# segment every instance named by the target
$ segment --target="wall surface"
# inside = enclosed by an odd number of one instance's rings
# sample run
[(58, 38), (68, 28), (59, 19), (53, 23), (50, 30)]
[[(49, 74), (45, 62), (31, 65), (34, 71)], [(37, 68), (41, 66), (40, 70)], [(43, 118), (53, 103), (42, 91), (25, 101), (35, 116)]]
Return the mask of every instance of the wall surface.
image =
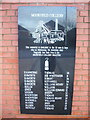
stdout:
[[(49, 2), (52, 3), (50, 2), (59, 3), (57, 2), (64, 3), (77, 3), (75, 2), (79, 3), (82, 2), (86, 3), (90, 1), (88, 0), (25, 0), (27, 1), (23, 0), (17, 0), (18, 3), (31, 3), (32, 2), (37, 3), (41, 3), (39, 2), (44, 3), (42, 2), (46, 3), (44, 2), (49, 3)], [(9, 2), (13, 3), (17, 3), (16, 2), (15, 0), (0, 0), (4, 3), (4, 2), (7, 3), (11, 3)]]
[[(0, 106), (2, 106), (2, 118), (64, 118), (83, 117), (88, 117), (89, 113), (89, 109), (88, 108), (89, 104), (88, 99), (88, 90), (89, 78), (90, 78), (88, 74), (89, 72), (89, 66), (88, 64), (90, 63), (89, 59), (89, 55), (90, 47), (89, 49), (90, 44), (89, 37), (89, 26), (90, 22), (89, 15), (90, 5), (87, 3), (74, 3), (78, 0), (69, 0), (68, 2), (68, 3), (64, 1), (63, 3), (58, 0), (51, 0), (53, 1), (44, 0), (44, 3), (42, 3), (42, 0), (36, 1), (31, 1), (27, 0), (26, 2), (22, 0), (17, 0), (17, 3), (15, 3), (15, 0), (7, 0), (9, 1), (3, 0), (1, 5), (0, 3), (0, 81), (1, 79), (0, 83), (0, 94), (2, 91), (2, 104), (0, 101)], [(40, 6), (38, 5), (49, 6), (73, 6), (77, 7), (77, 28), (76, 47), (75, 73), (74, 82), (74, 90), (73, 97), (72, 114), (67, 116), (59, 115), (53, 116), (49, 115), (39, 115), (21, 114), (20, 111), (19, 89), (19, 81), (18, 74), (19, 76), (18, 69), (18, 6)], [(69, 3), (69, 2), (71, 2), (73, 3)], [(1, 98), (1, 93), (0, 96)]]

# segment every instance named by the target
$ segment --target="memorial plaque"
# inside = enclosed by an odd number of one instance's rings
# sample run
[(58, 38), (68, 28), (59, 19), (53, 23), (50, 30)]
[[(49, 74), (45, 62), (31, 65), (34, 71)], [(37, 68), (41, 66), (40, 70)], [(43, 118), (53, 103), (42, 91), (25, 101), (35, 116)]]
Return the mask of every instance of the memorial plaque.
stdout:
[(23, 7), (19, 7), (18, 14), (18, 44), (19, 50), (18, 48), (19, 54), (19, 70), (20, 92), (20, 103), (21, 113), (26, 114), (40, 114), (59, 115), (64, 115), (71, 114), (72, 106), (73, 87), (74, 75), (75, 58), (76, 40), (76, 8), (74, 7), (66, 7), (44, 6), (30, 6), (26, 7), (22, 6)]

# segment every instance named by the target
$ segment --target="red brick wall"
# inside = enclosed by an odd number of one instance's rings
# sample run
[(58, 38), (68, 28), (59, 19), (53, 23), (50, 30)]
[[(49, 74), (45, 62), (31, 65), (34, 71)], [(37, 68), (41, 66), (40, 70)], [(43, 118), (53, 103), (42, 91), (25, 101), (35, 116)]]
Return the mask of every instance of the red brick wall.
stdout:
[[(90, 44), (88, 33), (89, 35), (89, 30), (88, 30), (90, 22), (89, 18), (88, 9), (89, 8), (87, 3), (83, 4), (77, 3), (79, 4), (71, 3), (55, 3), (51, 4), (46, 2), (46, 3), (39, 4), (35, 3), (28, 3), (30, 2), (24, 3), (15, 3), (15, 1), (11, 3), (4, 3), (7, 1), (3, 2), (1, 7), (0, 10), (0, 20), (2, 19), (2, 23), (0, 22), (0, 52), (0, 79), (2, 79), (2, 89), (0, 86), (0, 91), (2, 90), (2, 117), (5, 118), (59, 118), (82, 117), (86, 117), (89, 115), (88, 112), (88, 85), (89, 79), (90, 77), (88, 76), (89, 68), (88, 63), (90, 63), (88, 60), (89, 56), (89, 54), (88, 54), (90, 49), (89, 46), (89, 42)], [(66, 6), (76, 6), (77, 8), (77, 29), (76, 48), (75, 74), (74, 85), (73, 103), (72, 108), (72, 115), (67, 116), (63, 116), (57, 115), (58, 116), (32, 115), (20, 114), (20, 106), (19, 95), (19, 91), (18, 64), (18, 25), (17, 21), (18, 17), (18, 6), (31, 6), (34, 5), (39, 5)], [(1, 103), (0, 105), (1, 107)]]
[[(2, 22), (2, 17), (0, 17), (0, 120), (2, 117), (2, 46), (1, 48), (2, 44), (2, 25), (1, 20)], [(0, 5), (0, 10), (2, 9), (2, 5)], [(0, 11), (0, 16), (2, 16), (2, 12)]]

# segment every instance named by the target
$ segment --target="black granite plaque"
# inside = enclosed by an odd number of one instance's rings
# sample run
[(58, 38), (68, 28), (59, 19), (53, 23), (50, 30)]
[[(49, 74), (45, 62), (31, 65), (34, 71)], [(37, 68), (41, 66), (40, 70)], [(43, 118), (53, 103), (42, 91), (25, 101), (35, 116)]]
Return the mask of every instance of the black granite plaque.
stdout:
[(19, 39), (18, 37), (19, 57), (19, 69), (20, 91), (20, 103), (21, 113), (26, 114), (43, 114), (60, 115), (64, 115), (71, 114), (72, 104), (73, 89), (74, 73), (75, 58), (76, 38), (76, 9), (75, 7), (71, 7), (39, 6), (30, 6), (28, 7), (19, 7), (18, 14), (18, 33)]

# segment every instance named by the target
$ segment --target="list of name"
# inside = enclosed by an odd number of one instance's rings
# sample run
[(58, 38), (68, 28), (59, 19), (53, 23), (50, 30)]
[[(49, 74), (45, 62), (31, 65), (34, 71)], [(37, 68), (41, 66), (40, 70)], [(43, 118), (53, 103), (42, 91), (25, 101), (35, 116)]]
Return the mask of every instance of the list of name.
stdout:
[(36, 79), (37, 71), (24, 71), (24, 83), (25, 97), (25, 109), (35, 109), (35, 104), (33, 103), (37, 102), (38, 96), (38, 94), (34, 93), (32, 89), (33, 89), (33, 88), (36, 84)]
[[(45, 109), (48, 110), (54, 110), (55, 108), (54, 102), (55, 103), (58, 99), (59, 101), (62, 100), (62, 96), (55, 96), (55, 92), (63, 92), (66, 90), (64, 88), (60, 88), (62, 86), (63, 87), (64, 83), (63, 82), (59, 82), (58, 83), (57, 78), (63, 78), (63, 75), (61, 74), (56, 74), (55, 72), (51, 72), (45, 71), (45, 78), (44, 83), (45, 87), (44, 85), (45, 97)], [(57, 88), (58, 86), (59, 88)]]
[[(68, 108), (68, 96), (69, 80), (69, 72), (67, 72), (66, 77), (66, 83), (62, 82), (62, 80), (61, 81), (59, 80), (60, 81), (56, 80), (59, 78), (60, 79), (63, 79), (64, 75), (63, 77), (63, 74), (57, 74), (54, 72), (45, 71), (44, 78), (44, 99), (45, 97), (44, 102), (44, 109), (47, 110), (54, 110), (55, 108), (55, 103), (56, 101), (60, 101), (63, 100), (63, 95), (62, 97), (61, 93), (64, 93), (65, 97), (64, 95), (65, 99), (64, 97), (64, 110), (67, 110)], [(25, 100), (25, 109), (35, 109), (35, 103), (37, 102), (38, 98), (39, 98), (38, 93), (34, 93), (33, 91), (33, 87), (36, 86), (36, 79), (37, 71), (24, 71), (24, 84)], [(54, 93), (59, 93), (59, 96), (55, 96), (57, 95)], [(64, 85), (65, 84), (67, 85)]]
[[(64, 93), (65, 95), (64, 110), (67, 110), (68, 106), (68, 96), (69, 80), (69, 72), (67, 72), (66, 77), (66, 85), (64, 85), (64, 82), (60, 81), (60, 80), (58, 81), (57, 79), (63, 79), (64, 75), (62, 74), (57, 74), (54, 72), (45, 71), (44, 78), (44, 99), (45, 97), (44, 102), (44, 109), (47, 110), (54, 110), (55, 108), (55, 103), (56, 101), (60, 101), (63, 100), (63, 96), (60, 93)], [(37, 71), (24, 71), (24, 82), (25, 98), (25, 109), (35, 109), (35, 103), (37, 102), (38, 98), (39, 98), (38, 93), (34, 93), (33, 91), (33, 87), (36, 86), (36, 79)], [(55, 93), (59, 93), (59, 94), (59, 96), (55, 96)]]

